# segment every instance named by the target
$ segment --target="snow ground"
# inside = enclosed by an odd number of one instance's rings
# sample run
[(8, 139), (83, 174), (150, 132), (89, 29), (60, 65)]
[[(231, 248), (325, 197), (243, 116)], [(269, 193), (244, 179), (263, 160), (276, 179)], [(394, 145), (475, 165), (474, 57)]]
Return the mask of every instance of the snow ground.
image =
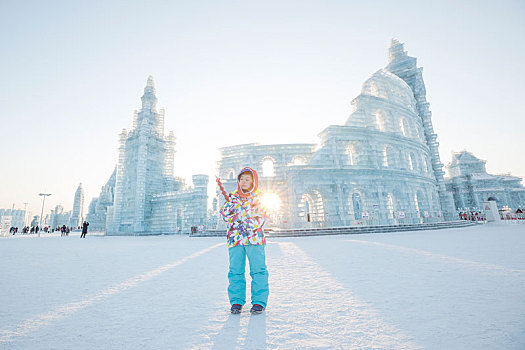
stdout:
[(248, 348), (439, 349), (524, 349), (525, 343), (525, 226), (499, 223), (456, 229), (378, 234), (293, 238), (270, 238), (266, 249), (270, 280), (270, 296), (267, 309), (262, 315), (250, 315), (248, 304), (241, 315), (230, 315), (226, 291), (228, 262), (227, 246), (224, 238), (191, 238), (183, 236), (126, 237), (89, 237), (80, 240), (78, 234), (67, 237), (9, 237), (0, 239), (0, 349), (225, 349)]

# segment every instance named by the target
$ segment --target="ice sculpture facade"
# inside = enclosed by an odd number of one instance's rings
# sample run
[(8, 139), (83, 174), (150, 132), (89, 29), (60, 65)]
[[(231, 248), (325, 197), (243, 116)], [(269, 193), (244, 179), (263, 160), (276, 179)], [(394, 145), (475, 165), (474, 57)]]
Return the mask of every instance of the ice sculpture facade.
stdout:
[(52, 228), (56, 228), (56, 227), (65, 225), (68, 226), (70, 222), (71, 214), (72, 216), (72, 211), (65, 211), (63, 205), (59, 204), (54, 209), (50, 211), (50, 214), (46, 215), (45, 221), (43, 219), (42, 226), (46, 225)]
[(160, 233), (167, 232), (187, 232), (191, 226), (205, 225), (207, 216), (207, 199), (208, 201), (207, 188), (209, 179), (207, 175), (192, 175), (193, 188), (186, 188), (176, 191), (159, 194), (154, 196), (151, 202), (152, 214), (149, 228), (151, 232), (156, 232)]
[(81, 225), (84, 218), (84, 191), (81, 183), (80, 183), (75, 193), (74, 200), (73, 209), (69, 224), (70, 227), (77, 228)]
[(18, 227), (21, 230), (26, 224), (25, 225), (26, 219), (26, 210), (18, 209), (0, 209), (0, 222), (4, 216), (4, 218), (9, 217), (10, 226), (14, 227)]
[[(353, 111), (344, 125), (330, 126), (320, 133), (320, 144), (262, 145), (255, 144), (243, 145), (222, 148), (218, 170), (227, 190), (234, 190), (236, 181), (235, 173), (244, 166), (250, 166), (260, 172), (260, 189), (271, 194), (277, 204), (271, 225), (279, 227), (327, 227), (353, 225), (397, 224), (441, 221), (454, 218), (455, 210), (451, 194), (446, 191), (436, 138), (432, 126), (430, 113), (420, 68), (416, 67), (416, 59), (408, 56), (403, 49), (403, 44), (393, 39), (390, 51), (390, 61), (386, 68), (376, 72), (363, 84), (361, 94), (352, 101)], [(218, 200), (223, 201), (218, 193)]]
[(106, 227), (107, 212), (108, 208), (113, 205), (115, 184), (116, 180), (116, 167), (115, 169), (105, 185), (101, 189), (99, 196), (92, 199), (86, 219), (89, 223), (89, 230), (96, 232), (101, 232), (105, 231)]
[[(187, 217), (184, 222), (195, 221), (204, 222), (206, 218), (206, 201), (202, 202), (202, 186), (201, 182), (205, 180), (207, 187), (207, 177), (197, 177), (197, 188), (192, 189), (187, 187), (183, 181), (176, 179), (173, 175), (173, 163), (175, 139), (172, 131), (165, 137), (164, 132), (164, 109), (156, 110), (157, 98), (153, 80), (150, 76), (145, 87), (140, 111), (135, 111), (133, 121), (133, 128), (129, 132), (124, 129), (119, 136), (119, 156), (116, 169), (113, 205), (107, 208), (106, 217), (106, 235), (143, 235), (176, 232), (172, 223), (176, 218), (174, 208), (185, 207), (181, 214)], [(201, 219), (196, 217), (200, 211), (204, 211), (204, 215)], [(194, 206), (200, 209), (194, 211), (189, 210)], [(180, 191), (186, 191), (183, 195)]]
[(507, 206), (512, 209), (525, 208), (525, 189), (521, 183), (522, 179), (509, 174), (495, 175), (488, 174), (485, 167), (486, 161), (480, 159), (476, 157), (471, 153), (467, 151), (462, 151), (453, 153), (453, 160), (446, 166), (450, 177), (446, 179), (446, 184), (447, 190), (453, 194), (455, 205), (458, 210), (477, 210), (482, 209), (482, 202), (490, 199), (495, 200), (499, 209)]

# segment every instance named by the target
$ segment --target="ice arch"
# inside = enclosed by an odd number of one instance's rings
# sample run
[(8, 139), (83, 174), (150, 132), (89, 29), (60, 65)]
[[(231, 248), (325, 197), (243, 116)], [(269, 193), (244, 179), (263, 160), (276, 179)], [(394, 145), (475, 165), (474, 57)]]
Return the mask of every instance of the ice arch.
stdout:
[(361, 196), (359, 193), (356, 192), (352, 194), (352, 199), (351, 197), (352, 202), (352, 206), (355, 220), (358, 220), (362, 219), (362, 206), (363, 208)]
[(291, 163), (289, 164), (292, 165), (297, 166), (306, 165), (307, 162), (306, 161), (303, 157), (297, 156), (293, 158)]
[(265, 157), (262, 161), (262, 176), (265, 177), (271, 177), (275, 176), (275, 171), (274, 164), (275, 162), (273, 158), (269, 157)]
[(405, 118), (401, 118), (400, 121), (400, 128), (403, 135), (403, 136), (408, 137), (409, 135), (409, 130), (407, 120)]
[(346, 149), (347, 158), (348, 162), (348, 165), (355, 165), (355, 149), (354, 144), (350, 144)]
[(312, 190), (302, 196), (299, 206), (300, 211), (300, 215), (304, 220), (306, 222), (311, 222), (319, 225), (323, 222), (325, 218), (324, 211), (324, 202), (322, 197), (318, 190)]
[(377, 110), (375, 114), (375, 120), (376, 126), (379, 131), (385, 131), (385, 119), (384, 112), (381, 110)]

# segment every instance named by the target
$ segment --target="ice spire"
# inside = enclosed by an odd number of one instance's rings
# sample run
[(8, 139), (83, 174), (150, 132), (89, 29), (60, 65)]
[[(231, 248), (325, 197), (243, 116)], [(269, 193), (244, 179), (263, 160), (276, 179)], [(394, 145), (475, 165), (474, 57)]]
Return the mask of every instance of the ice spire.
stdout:
[(160, 135), (163, 135), (164, 125), (164, 111), (162, 108), (158, 113), (156, 109), (157, 102), (156, 91), (153, 77), (150, 75), (147, 80), (144, 92), (141, 98), (142, 104), (140, 111), (135, 111), (133, 119), (133, 129), (142, 130), (151, 129), (155, 131)]
[(154, 88), (154, 84), (153, 77), (150, 75), (149, 74), (147, 81), (147, 86), (152, 87)]
[(395, 38), (392, 38), (389, 50), (389, 62), (406, 59), (408, 58), (407, 52), (404, 49), (404, 44), (399, 41)]
[(74, 200), (73, 210), (72, 215), (70, 219), (69, 226), (76, 227), (80, 226), (84, 217), (84, 190), (82, 184), (83, 183), (80, 183), (75, 193)]
[(145, 88), (144, 89), (144, 93), (141, 99), (142, 101), (142, 111), (144, 111), (148, 110), (154, 112), (156, 112), (156, 104), (157, 102), (155, 86), (154, 84), (153, 77), (150, 75), (147, 80), (147, 83)]

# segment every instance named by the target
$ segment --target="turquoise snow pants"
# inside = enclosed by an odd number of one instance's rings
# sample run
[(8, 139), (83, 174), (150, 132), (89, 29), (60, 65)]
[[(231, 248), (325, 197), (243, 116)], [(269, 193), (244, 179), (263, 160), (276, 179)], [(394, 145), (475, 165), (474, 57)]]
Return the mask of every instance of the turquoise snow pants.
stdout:
[(252, 279), (251, 286), (251, 305), (258, 304), (266, 308), (269, 293), (268, 278), (268, 273), (265, 261), (265, 245), (240, 245), (238, 246), (229, 248), (229, 267), (228, 278), (229, 282), (228, 291), (228, 295), (231, 305), (236, 304), (244, 305), (246, 301), (246, 286), (245, 271), (246, 255), (248, 257), (250, 268), (250, 275)]

